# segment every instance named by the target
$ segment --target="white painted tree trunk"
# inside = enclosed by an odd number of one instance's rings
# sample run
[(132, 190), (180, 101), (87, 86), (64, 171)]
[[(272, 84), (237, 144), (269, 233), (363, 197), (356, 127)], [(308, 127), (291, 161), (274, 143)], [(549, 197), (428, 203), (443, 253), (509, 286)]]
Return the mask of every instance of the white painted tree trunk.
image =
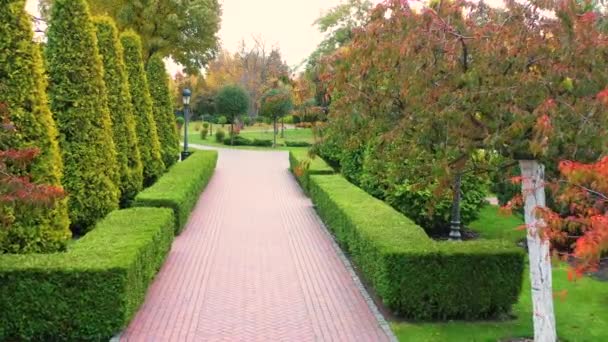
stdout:
[(545, 206), (544, 166), (535, 160), (523, 160), (519, 162), (522, 176), (522, 193), (525, 206), (525, 222), (528, 231), (527, 238), (532, 294), (533, 310), (534, 342), (553, 342), (557, 341), (553, 302), (552, 275), (549, 241), (541, 239), (538, 229), (543, 227), (545, 223), (535, 212), (536, 208)]

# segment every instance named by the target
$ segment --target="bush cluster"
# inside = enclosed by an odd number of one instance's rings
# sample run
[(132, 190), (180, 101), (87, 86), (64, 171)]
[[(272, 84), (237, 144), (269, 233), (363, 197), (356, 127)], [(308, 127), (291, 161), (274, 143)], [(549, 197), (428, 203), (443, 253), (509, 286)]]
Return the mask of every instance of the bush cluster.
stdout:
[(388, 308), (398, 315), (409, 319), (471, 319), (490, 318), (508, 312), (517, 299), (521, 288), (524, 266), (524, 252), (507, 241), (478, 241), (455, 244), (437, 242), (430, 239), (420, 227), (382, 201), (374, 198), (339, 175), (311, 175), (308, 184), (310, 195), (320, 215), (340, 244), (349, 254), (359, 270)]
[(69, 195), (68, 203), (72, 229), (79, 233), (89, 231), (96, 222), (118, 207), (120, 194), (118, 186), (120, 178), (118, 172), (116, 151), (112, 135), (112, 124), (107, 104), (107, 94), (103, 76), (103, 65), (98, 49), (94, 26), (85, 0), (54, 0), (52, 8), (49, 28), (47, 32), (46, 57), (49, 79), (49, 94), (52, 113), (59, 130), (60, 144), (64, 167), (63, 185)]
[(196, 151), (185, 161), (174, 165), (157, 183), (141, 192), (137, 195), (133, 204), (134, 206), (151, 207), (159, 207), (170, 208), (174, 211), (176, 220), (175, 225), (175, 230), (177, 234), (182, 230), (187, 221), (189, 215), (196, 203), (201, 192), (207, 184), (213, 174), (217, 160), (217, 151)]
[[(59, 186), (62, 176), (62, 162), (57, 139), (58, 132), (47, 103), (46, 84), (39, 47), (33, 41), (33, 33), (30, 19), (24, 9), (24, 0), (3, 2), (0, 6), (0, 104), (6, 111), (9, 119), (14, 126), (15, 133), (0, 141), (0, 150), (18, 149), (35, 147), (41, 152), (26, 171), (33, 182)], [(8, 205), (0, 209), (0, 215), (13, 218), (10, 230), (0, 230), (0, 253), (51, 252), (64, 249), (70, 236), (67, 203), (63, 200), (53, 208), (35, 208), (13, 205)]]
[(0, 340), (7, 341), (29, 340), (50, 341), (62, 340), (69, 341), (108, 340), (126, 326), (144, 300), (147, 287), (162, 264), (173, 240), (174, 225), (172, 212), (168, 209), (148, 208), (135, 208), (113, 212), (97, 224), (96, 228), (71, 246), (67, 253), (19, 255), (0, 255)]

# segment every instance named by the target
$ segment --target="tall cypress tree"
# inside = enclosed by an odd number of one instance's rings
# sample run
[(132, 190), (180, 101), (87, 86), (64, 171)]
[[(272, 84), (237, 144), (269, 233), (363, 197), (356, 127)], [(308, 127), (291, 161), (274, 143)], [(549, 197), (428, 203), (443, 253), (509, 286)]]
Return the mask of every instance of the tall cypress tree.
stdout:
[(153, 111), (154, 117), (157, 127), (158, 135), (161, 146), (161, 154), (164, 162), (167, 167), (171, 166), (178, 160), (179, 152), (179, 140), (175, 120), (173, 104), (169, 88), (169, 78), (163, 61), (160, 55), (156, 54), (148, 61), (147, 68), (147, 73), (149, 88), (153, 103)]
[[(39, 47), (34, 43), (31, 22), (24, 9), (25, 0), (9, 0), (0, 2), (0, 102), (4, 107), (15, 129), (15, 133), (0, 141), (0, 150), (35, 148), (39, 149), (39, 154), (25, 172), (33, 182), (59, 186), (62, 175), (62, 163), (57, 138), (58, 133), (47, 103), (46, 86)], [(13, 217), (10, 230), (0, 233), (0, 252), (51, 252), (63, 249), (67, 241), (71, 237), (66, 200), (58, 202), (53, 208), (37, 208), (13, 206), (6, 208), (4, 213)]]
[(123, 47), (125, 63), (127, 72), (132, 101), (136, 118), (136, 130), (139, 141), (140, 150), (144, 171), (144, 185), (150, 185), (156, 181), (162, 174), (165, 168), (162, 158), (160, 144), (156, 125), (153, 114), (152, 102), (148, 86), (148, 83), (143, 63), (141, 51), (141, 41), (138, 35), (132, 31), (126, 31), (121, 34), (120, 39)]
[(69, 207), (73, 230), (79, 233), (85, 232), (93, 227), (96, 221), (118, 207), (120, 193), (117, 185), (119, 180), (116, 159), (116, 152), (112, 136), (111, 120), (107, 105), (106, 88), (103, 79), (102, 61), (99, 55), (94, 26), (85, 0), (54, 0), (51, 10), (51, 17), (47, 34), (48, 39), (46, 53), (49, 78), (49, 92), (51, 103), (51, 109), (60, 131), (60, 144), (65, 169), (62, 183), (69, 195)]
[(96, 17), (94, 21), (96, 29), (99, 51), (102, 58), (104, 69), (104, 79), (106, 86), (108, 98), (108, 106), (112, 122), (113, 137), (116, 147), (118, 164), (120, 176), (121, 203), (124, 207), (143, 187), (143, 170), (136, 132), (136, 126), (128, 83), (122, 47), (118, 38), (118, 31), (112, 19), (108, 17)]

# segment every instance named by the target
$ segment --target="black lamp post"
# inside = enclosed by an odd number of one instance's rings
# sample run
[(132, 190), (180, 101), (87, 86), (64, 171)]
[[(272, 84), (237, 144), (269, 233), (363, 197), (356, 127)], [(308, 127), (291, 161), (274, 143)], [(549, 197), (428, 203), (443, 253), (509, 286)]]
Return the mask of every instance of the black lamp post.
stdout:
[(449, 239), (453, 241), (459, 241), (462, 239), (461, 230), (461, 211), (460, 207), (461, 201), (461, 183), (462, 175), (459, 171), (455, 174), (454, 183), (454, 196), (453, 200), (451, 218)]
[(181, 160), (185, 160), (191, 153), (188, 148), (188, 134), (189, 112), (189, 108), (191, 95), (191, 91), (187, 88), (185, 88), (182, 93), (183, 97), (184, 113), (184, 145), (183, 150), (181, 154)]

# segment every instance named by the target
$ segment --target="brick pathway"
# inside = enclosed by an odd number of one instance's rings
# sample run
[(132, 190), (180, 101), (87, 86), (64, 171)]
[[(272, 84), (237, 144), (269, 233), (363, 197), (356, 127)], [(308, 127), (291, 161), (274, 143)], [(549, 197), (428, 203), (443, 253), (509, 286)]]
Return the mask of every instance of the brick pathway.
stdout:
[(149, 290), (145, 303), (121, 337), (123, 341), (384, 341), (389, 340), (341, 259), (313, 209), (310, 201), (302, 192), (288, 170), (288, 158), (285, 152), (265, 152), (222, 150), (214, 177), (203, 194), (185, 230), (175, 241), (166, 262)]

